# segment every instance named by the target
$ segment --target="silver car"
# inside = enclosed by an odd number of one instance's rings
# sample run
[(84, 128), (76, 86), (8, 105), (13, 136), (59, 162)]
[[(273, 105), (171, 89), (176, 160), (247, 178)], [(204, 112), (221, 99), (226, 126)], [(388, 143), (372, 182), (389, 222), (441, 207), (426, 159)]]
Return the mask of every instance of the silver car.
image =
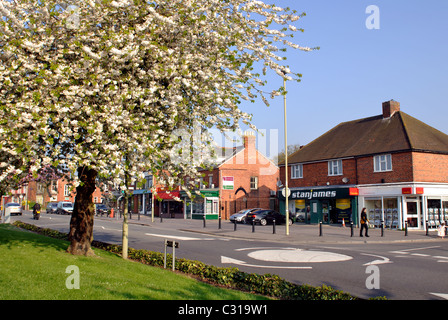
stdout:
[(246, 223), (246, 218), (247, 214), (255, 211), (262, 210), (261, 208), (252, 208), (250, 209), (244, 209), (230, 216), (230, 221), (233, 222)]
[(8, 213), (9, 211), (9, 215), (22, 215), (22, 210), (21, 206), (17, 203), (12, 202), (6, 204), (4, 209), (5, 211), (5, 216), (7, 211)]

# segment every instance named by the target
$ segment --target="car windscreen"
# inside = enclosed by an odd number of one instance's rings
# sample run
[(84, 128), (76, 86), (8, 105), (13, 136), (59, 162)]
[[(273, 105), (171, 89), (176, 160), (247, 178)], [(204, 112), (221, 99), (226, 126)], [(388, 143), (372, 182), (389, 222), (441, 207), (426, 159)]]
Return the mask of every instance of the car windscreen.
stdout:
[(74, 206), (70, 203), (65, 203), (61, 206), (64, 207), (70, 208)]
[(17, 203), (10, 203), (6, 204), (6, 207), (17, 207), (21, 206)]

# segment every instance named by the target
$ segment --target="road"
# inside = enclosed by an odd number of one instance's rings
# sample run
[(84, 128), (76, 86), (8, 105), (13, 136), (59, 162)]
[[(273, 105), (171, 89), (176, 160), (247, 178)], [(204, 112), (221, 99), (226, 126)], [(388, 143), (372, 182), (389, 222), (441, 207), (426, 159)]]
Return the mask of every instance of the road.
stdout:
[[(425, 241), (415, 237), (406, 241), (401, 240), (364, 242), (344, 241), (332, 241), (331, 234), (324, 240), (294, 242), (294, 237), (288, 238), (270, 235), (266, 231), (269, 226), (263, 227), (263, 239), (252, 239), (251, 226), (243, 225), (238, 226), (239, 237), (231, 237), (229, 232), (216, 232), (211, 230), (213, 222), (208, 222), (210, 226), (202, 229), (201, 221), (190, 221), (164, 219), (162, 224), (158, 219), (152, 223), (148, 218), (137, 221), (135, 214), (129, 226), (129, 247), (164, 252), (164, 239), (174, 239), (180, 243), (180, 247), (176, 251), (176, 257), (198, 260), (216, 266), (233, 266), (247, 272), (276, 274), (292, 282), (319, 286), (323, 284), (345, 291), (362, 298), (385, 296), (390, 299), (407, 300), (419, 300), (448, 299), (448, 239)], [(94, 238), (101, 241), (121, 244), (121, 220), (100, 217), (95, 219)], [(51, 215), (43, 214), (39, 221), (32, 220), (30, 213), (26, 213), (21, 217), (12, 217), (12, 221), (17, 220), (66, 232), (69, 230), (69, 216)], [(302, 225), (294, 224), (291, 228), (291, 234), (310, 232)], [(229, 222), (223, 222), (223, 229), (234, 228)]]

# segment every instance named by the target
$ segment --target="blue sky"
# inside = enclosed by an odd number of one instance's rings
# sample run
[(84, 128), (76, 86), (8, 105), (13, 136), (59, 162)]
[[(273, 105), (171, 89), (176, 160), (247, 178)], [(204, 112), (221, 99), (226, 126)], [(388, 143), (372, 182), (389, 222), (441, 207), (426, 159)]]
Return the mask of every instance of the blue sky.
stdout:
[[(292, 8), (307, 15), (295, 25), (305, 29), (305, 33), (297, 33), (293, 41), (304, 46), (319, 46), (321, 50), (306, 53), (290, 49), (287, 54), (287, 63), (293, 71), (304, 74), (301, 83), (292, 82), (287, 84), (288, 144), (307, 144), (341, 122), (377, 115), (382, 113), (381, 103), (392, 99), (400, 102), (402, 111), (448, 134), (448, 1), (444, 0), (337, 0), (275, 0), (278, 6)], [(268, 109), (261, 101), (254, 104), (246, 103), (241, 104), (242, 110), (253, 114), (253, 122), (259, 129), (278, 130), (278, 150), (284, 149), (283, 120), (283, 97), (277, 97)], [(380, 30), (369, 30), (366, 26), (367, 13), (366, 8), (370, 5), (376, 5), (380, 11)], [(271, 80), (276, 88), (281, 86), (282, 80), (274, 76)]]

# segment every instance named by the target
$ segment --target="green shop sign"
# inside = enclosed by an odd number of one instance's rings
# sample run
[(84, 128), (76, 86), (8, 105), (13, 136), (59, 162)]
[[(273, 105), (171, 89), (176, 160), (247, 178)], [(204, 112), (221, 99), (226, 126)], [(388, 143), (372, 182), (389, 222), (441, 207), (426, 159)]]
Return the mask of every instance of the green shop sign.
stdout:
[[(200, 194), (204, 197), (219, 197), (219, 190), (212, 190), (206, 189), (204, 190), (200, 190)], [(187, 197), (187, 193), (185, 191), (181, 191), (180, 193), (181, 197)], [(196, 196), (199, 196), (193, 191), (192, 190), (192, 194)]]

